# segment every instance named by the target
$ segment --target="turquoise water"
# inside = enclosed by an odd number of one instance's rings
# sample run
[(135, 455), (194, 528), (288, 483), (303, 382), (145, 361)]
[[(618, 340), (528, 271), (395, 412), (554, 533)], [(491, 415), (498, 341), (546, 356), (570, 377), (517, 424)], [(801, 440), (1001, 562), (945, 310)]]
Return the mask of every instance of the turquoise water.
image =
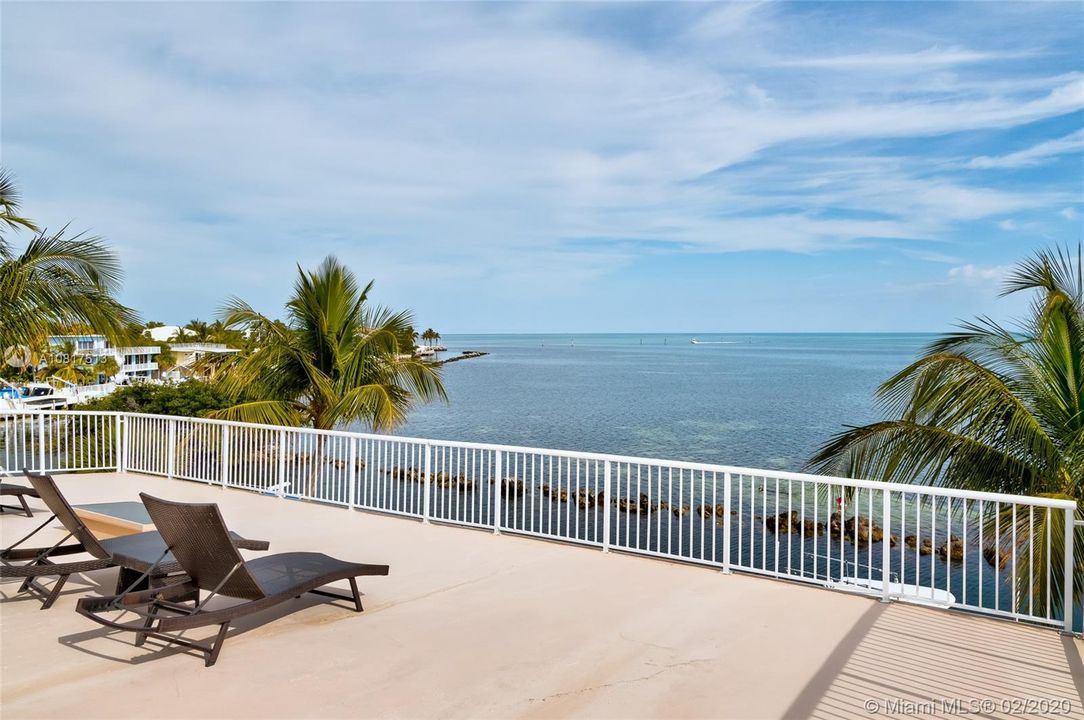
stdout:
[[(677, 334), (669, 335), (502, 335), (446, 337), (449, 357), (469, 349), (492, 354), (447, 365), (443, 370), (450, 403), (418, 407), (399, 434), (434, 439), (462, 440), (717, 463), (767, 469), (801, 470), (812, 452), (848, 425), (864, 424), (880, 417), (874, 395), (879, 384), (915, 360), (936, 336), (928, 334)], [(811, 531), (775, 533), (772, 523), (781, 511), (805, 507), (803, 518), (827, 520), (843, 498), (803, 494), (785, 482), (746, 478), (735, 484), (729, 558), (735, 566), (837, 581), (846, 576), (881, 577), (883, 541), (859, 544)], [(959, 602), (1015, 613), (1012, 568), (997, 570), (982, 555), (993, 530), (983, 536), (975, 505), (906, 501), (906, 514), (893, 517), (891, 529), (897, 540), (889, 544), (889, 574), (892, 581), (952, 592)], [(665, 494), (661, 478), (616, 467), (608, 512), (612, 521), (610, 543), (697, 558), (719, 558), (724, 524), (714, 516), (702, 520), (699, 508), (719, 502), (716, 479), (700, 485), (679, 475), (677, 497), (669, 474)], [(557, 528), (557, 534), (598, 541), (603, 510), (578, 508), (576, 498), (554, 502), (542, 483), (553, 483), (552, 464), (538, 466), (510, 457), (504, 475), (526, 483), (526, 492), (504, 501), (502, 527), (528, 530)], [(494, 494), (437, 488), (435, 507), (457, 510), (477, 506), (482, 525), (493, 523)], [(966, 535), (966, 562), (922, 553), (904, 541), (909, 534), (931, 541), (931, 550)], [(842, 513), (850, 524), (855, 513), (874, 519), (880, 514), (871, 496), (859, 494)], [(663, 500), (688, 505), (689, 515), (644, 510)], [(577, 464), (565, 487), (598, 488)], [(472, 468), (444, 455), (453, 474), (472, 472)], [(631, 497), (638, 509), (621, 511)]]
[(442, 338), (451, 356), (466, 349), (490, 352), (490, 356), (445, 365), (444, 376), (450, 402), (417, 407), (399, 434), (430, 438), (474, 441), (722, 463), (771, 469), (799, 470), (812, 452), (847, 424), (863, 424), (878, 417), (874, 395), (877, 385), (912, 361), (935, 336), (908, 334), (791, 334), (607, 335), (459, 335)]

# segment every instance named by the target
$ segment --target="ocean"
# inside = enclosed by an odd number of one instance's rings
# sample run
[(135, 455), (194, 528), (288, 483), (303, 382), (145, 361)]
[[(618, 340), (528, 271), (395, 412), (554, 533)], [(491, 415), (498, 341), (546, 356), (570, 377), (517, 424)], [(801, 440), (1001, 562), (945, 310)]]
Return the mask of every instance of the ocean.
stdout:
[[(397, 434), (410, 437), (481, 442), (721, 464), (771, 470), (802, 471), (808, 458), (837, 432), (882, 418), (876, 403), (877, 386), (917, 359), (937, 335), (929, 334), (702, 334), (458, 335), (443, 337), (450, 358), (469, 349), (490, 354), (446, 365), (442, 371), (450, 402), (417, 406)], [(783, 566), (789, 574), (836, 580), (846, 575), (880, 578), (882, 543), (841, 543), (856, 514), (877, 520), (882, 513), (869, 492), (846, 499), (751, 475), (734, 480), (731, 562), (768, 572)], [(979, 529), (991, 518), (991, 508), (929, 499), (909, 499), (893, 521), (890, 560), (892, 581), (955, 593), (956, 601), (1015, 613), (1012, 568), (996, 571), (983, 554), (994, 528)], [(719, 501), (716, 477), (698, 487), (694, 476), (667, 475), (668, 483), (676, 477), (679, 496), (661, 475), (615, 464), (612, 514), (614, 543), (695, 558), (721, 553), (722, 520), (699, 518), (702, 507)], [(567, 465), (569, 499), (553, 500), (553, 467), (511, 454), (504, 475), (527, 483), (525, 494), (505, 501), (505, 528), (542, 529), (582, 539), (597, 538), (602, 510), (577, 505), (572, 486), (598, 489), (598, 477)], [(437, 509), (454, 514), (477, 510), (484, 526), (491, 522), (493, 496), (439, 487), (435, 492)], [(778, 512), (802, 507), (808, 528), (775, 534)], [(963, 561), (938, 557), (951, 538), (965, 538), (968, 549)], [(816, 524), (818, 510), (822, 526), (836, 510), (848, 521), (822, 535)], [(454, 474), (476, 470), (453, 455), (438, 455)], [(676, 520), (661, 508), (665, 499), (673, 509), (684, 503), (691, 514)], [(561, 463), (554, 488), (560, 489)], [(920, 550), (919, 539), (932, 543)]]
[(847, 426), (867, 423), (879, 417), (875, 396), (877, 385), (916, 359), (934, 335), (924, 334), (703, 334), (453, 335), (442, 338), (449, 357), (469, 349), (491, 354), (446, 365), (442, 371), (450, 402), (417, 406), (397, 434), (425, 438), (472, 441), (717, 463), (769, 469), (799, 470), (818, 447)]

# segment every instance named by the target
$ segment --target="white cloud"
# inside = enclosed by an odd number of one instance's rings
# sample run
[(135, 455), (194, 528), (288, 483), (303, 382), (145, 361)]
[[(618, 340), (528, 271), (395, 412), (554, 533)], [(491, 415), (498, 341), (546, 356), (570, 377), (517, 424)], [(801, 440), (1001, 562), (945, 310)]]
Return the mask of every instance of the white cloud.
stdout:
[(948, 272), (948, 277), (952, 280), (969, 283), (1000, 281), (1012, 267), (1004, 265), (990, 266), (983, 266), (971, 264), (967, 264), (951, 268)]
[(1067, 207), (1059, 212), (1059, 215), (1067, 220), (1075, 220), (1078, 216), (1077, 211), (1072, 207)]
[(922, 50), (911, 52), (876, 52), (782, 60), (776, 63), (780, 67), (815, 68), (842, 70), (884, 71), (886, 69), (926, 69), (936, 67), (989, 62), (997, 60), (1018, 59), (1033, 56), (1031, 52), (997, 52), (977, 51), (956, 47), (946, 48), (930, 47)]
[[(26, 182), (27, 210), (54, 224), (74, 215), (120, 244), (135, 282), (151, 282), (165, 255), (184, 247), (200, 259), (177, 260), (222, 276), (219, 284), (262, 288), (262, 277), (330, 248), (366, 267), (404, 276), (403, 285), (434, 272), (459, 282), (516, 282), (544, 288), (554, 277), (588, 283), (637, 259), (624, 241), (652, 243), (677, 253), (776, 250), (805, 253), (910, 240), (944, 242), (959, 224), (1044, 208), (1051, 212), (1077, 199), (1052, 187), (989, 185), (949, 174), (922, 144), (947, 133), (1003, 131), (1084, 108), (1084, 77), (1051, 65), (997, 76), (985, 66), (1026, 52), (989, 46), (983, 37), (956, 38), (954, 28), (856, 34), (841, 56), (837, 36), (774, 4), (686, 5), (664, 10), (670, 23), (648, 38), (650, 23), (619, 37), (605, 14), (629, 12), (618, 6), (331, 4), (211, 4), (109, 5), (13, 4), (5, 8), (3, 35), (5, 159)], [(861, 143), (915, 143), (906, 159), (876, 154)], [(868, 76), (838, 72), (866, 67)]]
[(1079, 130), (1066, 136), (1052, 140), (1042, 142), (1025, 149), (997, 157), (980, 156), (975, 158), (969, 163), (969, 167), (980, 168), (1017, 168), (1037, 165), (1047, 160), (1064, 154), (1077, 153), (1084, 150), (1084, 130)]

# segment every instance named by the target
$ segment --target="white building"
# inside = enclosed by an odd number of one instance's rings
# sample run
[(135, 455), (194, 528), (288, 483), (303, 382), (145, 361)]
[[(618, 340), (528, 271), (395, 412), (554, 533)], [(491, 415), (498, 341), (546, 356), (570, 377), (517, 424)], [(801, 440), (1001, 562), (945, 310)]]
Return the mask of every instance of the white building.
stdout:
[(113, 347), (103, 335), (92, 334), (90, 335), (72, 335), (50, 336), (48, 342), (52, 352), (60, 352), (65, 342), (71, 342), (76, 353), (84, 357), (87, 365), (93, 367), (106, 357), (113, 357), (121, 369), (114, 377), (99, 377), (100, 381), (113, 381), (119, 382), (155, 378), (158, 372), (158, 365), (155, 359), (161, 350), (160, 346)]
[(182, 338), (188, 335), (194, 335), (194, 332), (185, 328), (174, 325), (165, 325), (158, 327), (145, 329), (142, 333), (153, 341), (159, 343), (165, 343), (177, 338)]
[(198, 342), (181, 342), (168, 344), (174, 354), (176, 362), (173, 369), (162, 375), (175, 380), (199, 375), (193, 369), (194, 364), (208, 354), (236, 354), (241, 350), (230, 348), (222, 343)]

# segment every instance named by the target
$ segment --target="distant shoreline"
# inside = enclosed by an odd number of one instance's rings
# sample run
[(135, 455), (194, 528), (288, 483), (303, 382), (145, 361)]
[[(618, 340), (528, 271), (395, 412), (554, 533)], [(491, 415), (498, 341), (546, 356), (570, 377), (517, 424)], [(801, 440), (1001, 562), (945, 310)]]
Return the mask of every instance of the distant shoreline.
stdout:
[(462, 351), (460, 355), (433, 362), (432, 365), (439, 367), (449, 363), (485, 356), (491, 353), (487, 352), (470, 350), (466, 351)]
[(953, 331), (949, 329), (935, 331), (756, 331), (742, 332), (738, 331), (716, 332), (646, 332), (642, 333), (630, 332), (512, 332), (446, 333), (441, 337), (450, 338), (473, 337), (544, 337), (548, 338), (593, 337), (657, 337), (690, 338), (758, 336), (887, 336), (910, 337), (934, 337)]

